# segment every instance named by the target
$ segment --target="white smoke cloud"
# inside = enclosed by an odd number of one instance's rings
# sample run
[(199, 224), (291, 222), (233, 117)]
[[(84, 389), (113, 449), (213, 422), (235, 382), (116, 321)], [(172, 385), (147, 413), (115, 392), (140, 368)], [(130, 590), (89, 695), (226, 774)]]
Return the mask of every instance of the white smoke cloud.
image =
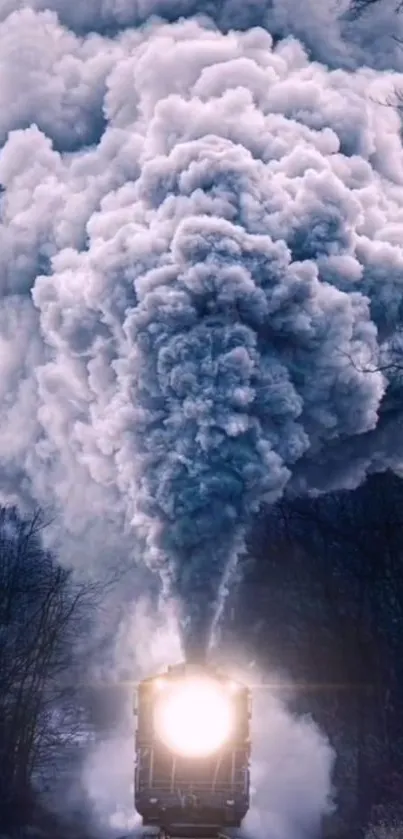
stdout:
[[(388, 1), (374, 8), (376, 40), (369, 46), (367, 17), (356, 23), (340, 19), (346, 5), (299, 3), (223, 3), (94, 1), (83, 4), (0, 1), (0, 332), (2, 400), (0, 410), (0, 500), (38, 503), (60, 515), (60, 557), (80, 568), (136, 567), (132, 585), (138, 587), (143, 564), (159, 572), (165, 589), (179, 595), (195, 621), (189, 635), (209, 630), (223, 573), (243, 547), (245, 531), (259, 503), (276, 500), (284, 491), (320, 491), (358, 485), (369, 472), (388, 468), (403, 471), (401, 370), (390, 361), (401, 344), (403, 257), (400, 231), (403, 217), (403, 162), (400, 114), (383, 104), (403, 85), (402, 49), (385, 47), (402, 25)], [(246, 31), (220, 31), (202, 17), (173, 23), (147, 19), (152, 12), (170, 19), (211, 12), (223, 30), (238, 26)], [(320, 755), (319, 740), (303, 731), (302, 741)], [(298, 34), (309, 48), (291, 36), (274, 45), (272, 34)], [(317, 806), (302, 795), (307, 822)], [(121, 624), (124, 638), (130, 638), (131, 611)], [(119, 661), (131, 660), (126, 651), (116, 652)]]
[(251, 777), (252, 791), (251, 808), (244, 822), (245, 835), (259, 839), (279, 839), (311, 837), (319, 834), (322, 816), (332, 811), (333, 804), (332, 797), (331, 777), (334, 755), (328, 742), (310, 718), (293, 717), (282, 702), (267, 691), (257, 691), (254, 697), (254, 711), (252, 731), (253, 753)]
[[(401, 468), (400, 415), (388, 414), (389, 394), (399, 386), (397, 377), (374, 369), (400, 330), (401, 250), (397, 235), (403, 179), (399, 116), (376, 102), (399, 84), (400, 76), (363, 68), (351, 73), (310, 62), (300, 43), (290, 39), (273, 48), (270, 34), (261, 29), (224, 35), (193, 21), (129, 31), (113, 40), (92, 35), (81, 39), (61, 28), (51, 14), (24, 9), (3, 21), (3, 78), (14, 76), (16, 51), (40, 72), (34, 95), (24, 96), (26, 75), (16, 78), (12, 100), (4, 84), (3, 133), (7, 138), (0, 157), (2, 257), (0, 266), (5, 308), (13, 311), (15, 329), (4, 328), (5, 384), (8, 400), (3, 410), (1, 458), (8, 478), (3, 493), (17, 492), (17, 486), (40, 503), (61, 510), (66, 530), (81, 540), (96, 520), (134, 527), (146, 561), (186, 599), (192, 591), (195, 634), (208, 631), (202, 603), (213, 600), (225, 567), (242, 548), (245, 527), (262, 500), (276, 500), (287, 485), (314, 490), (357, 485), (371, 469)], [(10, 447), (13, 417), (27, 416), (30, 420)], [(14, 130), (35, 117), (35, 126)]]
[[(1, 25), (3, 148), (0, 155), (1, 225), (2, 348), (5, 361), (0, 453), (4, 470), (3, 497), (21, 494), (60, 511), (66, 532), (76, 540), (101, 531), (134, 527), (146, 561), (186, 599), (192, 591), (195, 631), (206, 595), (212, 603), (225, 566), (242, 549), (244, 528), (262, 500), (275, 500), (288, 484), (305, 490), (357, 485), (371, 469), (401, 468), (400, 415), (387, 409), (400, 378), (374, 369), (399, 334), (402, 255), (399, 240), (403, 177), (400, 120), (394, 110), (377, 105), (403, 78), (362, 67), (353, 73), (310, 62), (300, 43), (290, 39), (273, 48), (270, 34), (261, 29), (224, 35), (193, 21), (129, 31), (113, 39), (91, 35), (83, 39), (62, 28), (51, 13), (27, 9), (11, 14)], [(65, 538), (63, 551), (74, 553)]]
[[(398, 70), (403, 68), (403, 55), (398, 41), (403, 35), (403, 17), (397, 14), (398, 0), (379, 0), (366, 6), (346, 0), (322, 0), (321, 4), (313, 0), (88, 0), (84, 3), (71, 3), (67, 0), (0, 0), (0, 20), (4, 20), (16, 10), (32, 9), (36, 11), (50, 10), (57, 14), (61, 22), (80, 34), (92, 32), (115, 33), (130, 27), (144, 26), (154, 17), (170, 22), (192, 17), (210, 21), (225, 33), (234, 28), (241, 31), (263, 26), (277, 37), (296, 36), (306, 44), (313, 58), (338, 66), (352, 68), (361, 64)], [(365, 7), (361, 15), (352, 14), (352, 7)]]

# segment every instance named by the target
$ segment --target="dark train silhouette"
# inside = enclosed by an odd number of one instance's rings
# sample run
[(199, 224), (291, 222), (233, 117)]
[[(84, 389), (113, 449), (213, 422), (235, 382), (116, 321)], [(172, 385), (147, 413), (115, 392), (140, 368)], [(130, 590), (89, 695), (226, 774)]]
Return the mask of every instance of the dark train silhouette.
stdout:
[(138, 686), (135, 712), (137, 719), (135, 748), (136, 754), (135, 777), (135, 808), (142, 818), (144, 827), (166, 837), (216, 837), (230, 829), (239, 828), (249, 808), (250, 782), (250, 737), (251, 697), (249, 689), (205, 664), (169, 666), (164, 674), (145, 679)]

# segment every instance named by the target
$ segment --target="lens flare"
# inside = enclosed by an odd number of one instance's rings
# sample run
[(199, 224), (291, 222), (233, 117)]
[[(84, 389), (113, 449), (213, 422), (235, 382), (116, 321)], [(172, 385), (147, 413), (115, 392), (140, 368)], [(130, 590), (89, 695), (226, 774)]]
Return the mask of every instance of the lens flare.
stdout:
[(231, 735), (234, 724), (233, 706), (230, 697), (220, 685), (212, 680), (202, 679), (186, 679), (163, 691), (156, 703), (154, 715), (155, 731), (162, 742), (174, 753), (187, 757), (201, 757), (209, 755), (219, 749)]

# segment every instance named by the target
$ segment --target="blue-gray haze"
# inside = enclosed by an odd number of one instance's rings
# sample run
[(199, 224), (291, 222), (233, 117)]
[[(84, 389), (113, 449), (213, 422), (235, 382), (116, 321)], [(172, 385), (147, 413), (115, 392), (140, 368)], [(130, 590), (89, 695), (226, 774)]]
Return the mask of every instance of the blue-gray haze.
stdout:
[(82, 564), (112, 561), (114, 550), (133, 550), (133, 561), (159, 570), (164, 588), (181, 601), (187, 643), (207, 638), (223, 594), (218, 594), (244, 545), (246, 529), (261, 504), (275, 501), (285, 492), (317, 492), (358, 485), (370, 471), (403, 470), (402, 398), (403, 172), (399, 91), (403, 89), (403, 50), (396, 39), (403, 24), (387, 0), (356, 21), (347, 14), (347, 3), (246, 0), (196, 3), (189, 0), (89, 0), (83, 4), (64, 0), (0, 1), (0, 243), (0, 466), (1, 499), (40, 504), (57, 512), (66, 553)]

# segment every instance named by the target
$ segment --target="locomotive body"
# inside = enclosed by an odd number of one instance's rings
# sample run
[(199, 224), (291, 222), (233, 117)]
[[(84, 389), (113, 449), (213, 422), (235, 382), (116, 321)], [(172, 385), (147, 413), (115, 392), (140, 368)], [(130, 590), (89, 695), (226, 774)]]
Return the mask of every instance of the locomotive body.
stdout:
[[(239, 827), (249, 808), (250, 718), (250, 691), (244, 686), (227, 678), (216, 670), (202, 665), (190, 666), (185, 664), (169, 668), (165, 674), (144, 680), (138, 687), (136, 712), (137, 716), (135, 782), (135, 806), (143, 821), (144, 826), (157, 828), (167, 836), (216, 837), (222, 830)], [(219, 704), (209, 703), (214, 690)], [(189, 743), (195, 739), (195, 751), (189, 752)], [(182, 691), (182, 704), (177, 702), (178, 711), (174, 714), (176, 699), (181, 700)], [(220, 724), (224, 736), (220, 739)], [(214, 743), (211, 734), (217, 735)]]

